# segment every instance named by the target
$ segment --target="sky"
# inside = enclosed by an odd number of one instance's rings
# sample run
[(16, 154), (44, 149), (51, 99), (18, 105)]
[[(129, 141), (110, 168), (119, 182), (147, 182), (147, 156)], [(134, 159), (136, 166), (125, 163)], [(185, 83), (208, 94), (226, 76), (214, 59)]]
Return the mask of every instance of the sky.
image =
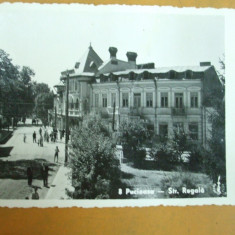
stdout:
[(118, 48), (117, 59), (127, 60), (126, 55), (126, 51), (133, 51), (138, 54), (137, 63), (143, 63), (154, 62), (156, 67), (175, 66), (189, 66), (198, 65), (202, 61), (210, 61), (219, 70), (219, 59), (225, 52), (225, 38), (224, 16), (220, 14), (210, 14), (200, 12), (195, 10), (193, 15), (192, 12), (177, 10), (160, 9), (152, 7), (102, 6), (83, 5), (43, 4), (12, 4), (6, 3), (0, 5), (0, 48), (9, 54), (12, 59), (14, 64), (21, 66), (28, 66), (33, 69), (36, 75), (33, 79), (39, 82), (45, 82), (51, 87), (60, 82), (60, 73), (65, 70), (73, 68), (75, 64), (91, 44), (93, 48), (104, 61), (109, 60), (109, 54), (108, 49), (111, 45)]

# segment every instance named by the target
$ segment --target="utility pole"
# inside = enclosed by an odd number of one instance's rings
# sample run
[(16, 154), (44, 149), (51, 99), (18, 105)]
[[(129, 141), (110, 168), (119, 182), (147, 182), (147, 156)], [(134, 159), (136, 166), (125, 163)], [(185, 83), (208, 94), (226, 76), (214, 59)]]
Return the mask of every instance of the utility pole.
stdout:
[(57, 110), (56, 105), (54, 109), (55, 113), (55, 128), (57, 131)]
[(114, 100), (113, 107), (113, 114), (112, 127), (113, 131), (115, 131), (115, 105), (116, 107), (115, 102)]
[(69, 162), (68, 161), (68, 148), (69, 132), (69, 118), (68, 114), (69, 102), (69, 73), (67, 70), (66, 79), (66, 105), (65, 109), (66, 107), (65, 114), (65, 126), (66, 124), (65, 132), (66, 130), (65, 137), (65, 163)]

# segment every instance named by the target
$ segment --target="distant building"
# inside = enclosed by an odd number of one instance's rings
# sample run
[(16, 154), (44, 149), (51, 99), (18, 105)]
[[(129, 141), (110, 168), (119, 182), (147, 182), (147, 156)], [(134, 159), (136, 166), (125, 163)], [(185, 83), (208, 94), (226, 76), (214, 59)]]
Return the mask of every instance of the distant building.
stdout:
[[(75, 63), (75, 67), (69, 71), (69, 115), (70, 125), (78, 125), (83, 116), (89, 113), (94, 114), (101, 114), (112, 126), (113, 116), (115, 121), (115, 128), (118, 129), (120, 122), (124, 119), (144, 119), (149, 128), (153, 130), (159, 136), (172, 136), (174, 130), (178, 131), (182, 129), (193, 139), (205, 144), (210, 135), (211, 126), (207, 119), (209, 107), (203, 105), (209, 90), (221, 85), (214, 67), (210, 62), (202, 62), (197, 66), (165, 67), (155, 67), (154, 63), (136, 64), (137, 52), (126, 52), (127, 61), (117, 59), (117, 48), (113, 47), (109, 47), (110, 58), (105, 62), (101, 59), (91, 46), (79, 61)], [(57, 128), (64, 129), (65, 123), (66, 80), (67, 76), (67, 71), (61, 72), (61, 82), (55, 86), (57, 93), (54, 105), (56, 109), (50, 115), (56, 115)]]

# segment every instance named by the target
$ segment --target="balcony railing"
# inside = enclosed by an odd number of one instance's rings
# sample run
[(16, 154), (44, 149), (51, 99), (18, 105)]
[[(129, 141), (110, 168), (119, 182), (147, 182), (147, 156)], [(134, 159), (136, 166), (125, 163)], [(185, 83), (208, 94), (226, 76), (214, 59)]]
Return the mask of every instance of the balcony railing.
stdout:
[(140, 107), (131, 107), (130, 110), (130, 114), (133, 115), (140, 115), (142, 112), (142, 108)]
[(182, 116), (186, 115), (186, 109), (184, 108), (172, 108), (172, 115), (175, 116)]

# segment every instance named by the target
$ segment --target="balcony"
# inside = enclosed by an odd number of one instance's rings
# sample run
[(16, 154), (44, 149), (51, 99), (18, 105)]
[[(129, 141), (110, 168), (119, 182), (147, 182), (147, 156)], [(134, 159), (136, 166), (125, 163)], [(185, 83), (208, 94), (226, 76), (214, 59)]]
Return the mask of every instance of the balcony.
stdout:
[(142, 108), (140, 107), (131, 107), (130, 110), (130, 115), (141, 115), (142, 113)]
[(72, 116), (77, 117), (81, 116), (81, 111), (77, 110), (69, 110), (69, 116)]
[(186, 114), (186, 108), (172, 108), (172, 115), (175, 116), (185, 116)]

